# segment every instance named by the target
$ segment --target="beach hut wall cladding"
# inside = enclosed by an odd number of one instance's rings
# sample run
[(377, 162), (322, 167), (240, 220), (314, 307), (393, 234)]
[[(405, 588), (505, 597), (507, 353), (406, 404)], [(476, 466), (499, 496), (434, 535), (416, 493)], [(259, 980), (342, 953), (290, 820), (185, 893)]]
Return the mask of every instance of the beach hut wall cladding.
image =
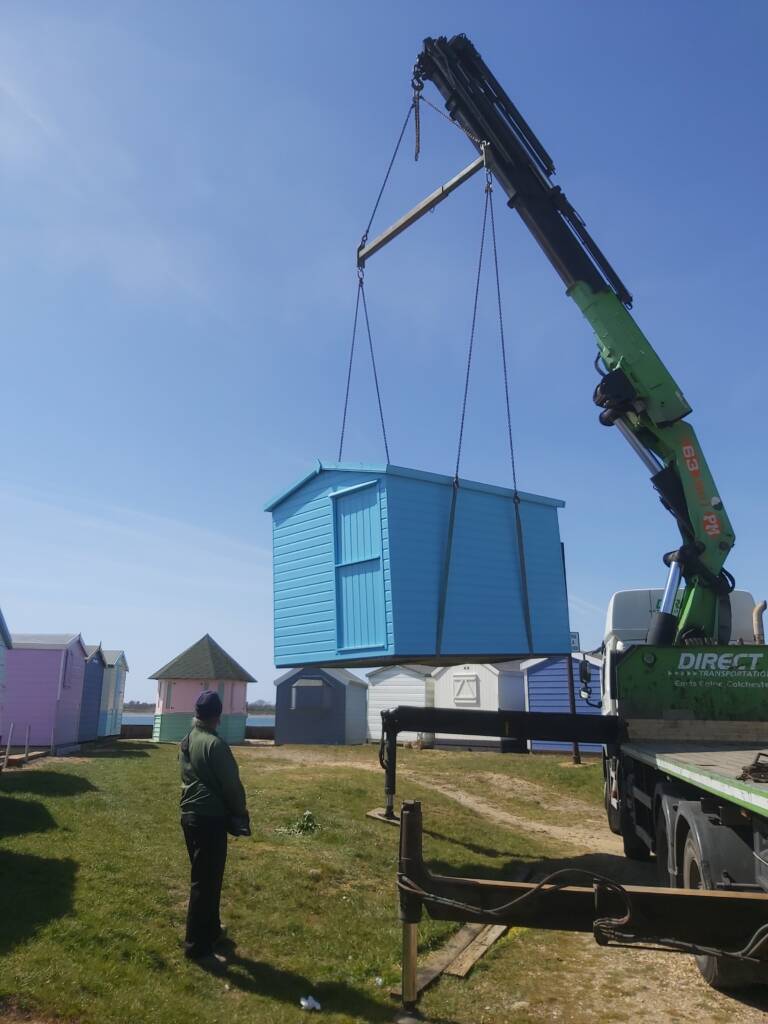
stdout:
[[(396, 665), (382, 667), (367, 673), (368, 685), (368, 739), (377, 742), (381, 739), (382, 727), (381, 712), (400, 705), (420, 707), (434, 707), (434, 680), (432, 676), (433, 667), (422, 665)], [(430, 733), (418, 733), (404, 730), (397, 735), (399, 743), (420, 742), (426, 745), (432, 745), (435, 737)]]
[(276, 695), (275, 742), (279, 744), (333, 744), (340, 745), (365, 743), (367, 734), (367, 683), (343, 668), (302, 668), (284, 674), (275, 681)]
[(318, 463), (313, 470), (267, 506), (273, 517), (274, 617), (275, 662), (279, 667), (312, 664), (383, 665), (401, 662), (448, 664), (476, 655), (510, 658), (535, 652), (560, 653), (570, 649), (565, 579), (557, 512), (564, 502), (519, 491), (519, 528), (514, 492), (501, 487), (463, 480), (456, 489), (450, 477), (391, 466)]
[(5, 739), (5, 734), (6, 722), (5, 713), (6, 659), (6, 651), (11, 648), (12, 643), (11, 636), (1, 610), (0, 611), (0, 740)]
[(80, 743), (97, 739), (105, 664), (105, 658), (100, 646), (86, 645), (87, 655), (84, 672), (83, 694), (81, 703), (78, 736)]
[(123, 709), (126, 676), (129, 669), (125, 652), (121, 650), (104, 650), (105, 667), (99, 716), (98, 735), (102, 737), (120, 735)]
[[(435, 668), (419, 665), (386, 666), (368, 673), (369, 686), (368, 701), (368, 738), (372, 741), (380, 741), (382, 728), (381, 711), (400, 705), (477, 710), (523, 710), (525, 705), (523, 674), (519, 660), (500, 664), (464, 664)], [(398, 734), (399, 743), (420, 742), (425, 745), (450, 746), (512, 750), (524, 750), (524, 745), (519, 742), (465, 734), (417, 733), (404, 731)]]
[(239, 744), (245, 741), (247, 712), (247, 683), (257, 681), (230, 656), (210, 635), (206, 635), (150, 677), (159, 681), (152, 739), (162, 742), (179, 742), (190, 730), (197, 698), (203, 690), (213, 690), (219, 693), (224, 708), (217, 732), (231, 744)]
[[(525, 709), (533, 712), (566, 713), (571, 710), (569, 694), (569, 681), (567, 657), (532, 659), (523, 662), (521, 666), (525, 680)], [(601, 688), (601, 662), (599, 658), (577, 652), (573, 657), (573, 700), (577, 714), (601, 714), (600, 702)], [(585, 659), (589, 663), (591, 675), (590, 687), (593, 695), (589, 704), (580, 696), (581, 684), (579, 675), (580, 663)], [(570, 744), (540, 741), (533, 741), (528, 745), (533, 752), (540, 752), (572, 749)], [(588, 752), (601, 752), (602, 746), (593, 744), (580, 744), (580, 750)]]
[(87, 653), (80, 634), (12, 634), (12, 647), (6, 654), (7, 671), (5, 709), (6, 723), (14, 723), (14, 734), (23, 743), (29, 725), (31, 745), (47, 747), (51, 745), (58, 749), (74, 746), (79, 742), (80, 713)]
[[(439, 668), (434, 671), (434, 706), (440, 708), (460, 708), (466, 710), (523, 710), (525, 704), (523, 676), (519, 660), (498, 664), (468, 663)], [(435, 744), (444, 747), (450, 746), (500, 749), (506, 751), (525, 751), (525, 744), (516, 740), (486, 737), (469, 734), (439, 734), (435, 736)]]

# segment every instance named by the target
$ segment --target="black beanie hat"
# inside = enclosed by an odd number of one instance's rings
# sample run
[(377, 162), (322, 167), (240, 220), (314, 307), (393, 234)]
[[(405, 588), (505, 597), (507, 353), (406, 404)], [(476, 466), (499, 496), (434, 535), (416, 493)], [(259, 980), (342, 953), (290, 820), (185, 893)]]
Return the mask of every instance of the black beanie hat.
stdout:
[(221, 715), (223, 707), (220, 697), (214, 690), (204, 690), (198, 697), (195, 704), (195, 712), (198, 719), (205, 720), (212, 719)]

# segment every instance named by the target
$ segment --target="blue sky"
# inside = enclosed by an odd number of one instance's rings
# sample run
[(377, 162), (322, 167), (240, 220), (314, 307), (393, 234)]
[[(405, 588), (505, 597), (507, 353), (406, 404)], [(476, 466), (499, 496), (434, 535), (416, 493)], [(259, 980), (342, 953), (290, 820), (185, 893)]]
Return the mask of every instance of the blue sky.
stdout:
[[(0, 604), (13, 631), (81, 631), (88, 641), (126, 649), (131, 664), (128, 697), (151, 697), (147, 675), (207, 631), (260, 679), (251, 696), (272, 695), (270, 525), (262, 505), (312, 465), (336, 455), (355, 283), (354, 254), (410, 97), (410, 71), (424, 36), (466, 31), (555, 158), (560, 183), (635, 296), (635, 316), (683, 387), (739, 541), (728, 564), (741, 586), (762, 597), (768, 588), (763, 408), (768, 360), (764, 321), (766, 209), (761, 190), (767, 151), (765, 120), (767, 7), (763, 2), (535, 3), (355, 3), (59, 2), (10, 1), (0, 27), (0, 283), (3, 324), (0, 363)], [(567, 501), (560, 523), (567, 550), (572, 622), (586, 644), (598, 643), (607, 599), (615, 589), (662, 583), (661, 553), (676, 544), (675, 533), (631, 451), (595, 421), (592, 335), (530, 237), (496, 197), (520, 486)], [(477, 179), (370, 263), (367, 281), (392, 457), (400, 465), (449, 472), (454, 459), (482, 201)], [(463, 466), (464, 475), (493, 482), (510, 482), (489, 278), (483, 293)], [(381, 228), (474, 157), (467, 140), (437, 115), (424, 111), (422, 159), (414, 165), (409, 137), (375, 225)], [(356, 364), (346, 457), (379, 461), (382, 455), (367, 364)]]

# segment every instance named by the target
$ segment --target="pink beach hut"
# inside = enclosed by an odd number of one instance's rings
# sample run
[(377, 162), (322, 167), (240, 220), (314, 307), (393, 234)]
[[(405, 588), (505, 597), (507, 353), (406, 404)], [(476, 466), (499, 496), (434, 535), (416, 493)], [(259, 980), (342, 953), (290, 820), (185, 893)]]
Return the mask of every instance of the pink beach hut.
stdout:
[(223, 709), (218, 732), (230, 744), (244, 743), (247, 714), (247, 683), (257, 681), (230, 656), (211, 636), (207, 634), (196, 643), (151, 676), (159, 682), (152, 740), (163, 742), (179, 742), (191, 729), (196, 699), (204, 689), (217, 691), (222, 701)]
[(12, 646), (6, 655), (6, 685), (3, 729), (14, 727), (14, 742), (24, 743), (28, 726), (30, 731), (30, 743), (35, 746), (50, 746), (59, 750), (77, 744), (87, 654), (80, 634), (12, 634)]

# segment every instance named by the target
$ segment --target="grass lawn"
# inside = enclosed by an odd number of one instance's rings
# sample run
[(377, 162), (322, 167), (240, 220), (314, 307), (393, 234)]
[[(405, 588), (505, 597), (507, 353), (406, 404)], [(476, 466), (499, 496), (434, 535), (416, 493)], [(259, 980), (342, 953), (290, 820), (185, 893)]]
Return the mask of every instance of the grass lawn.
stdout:
[[(252, 812), (254, 838), (231, 841), (222, 915), (238, 945), (225, 979), (209, 976), (183, 959), (181, 944), (189, 868), (178, 823), (176, 747), (121, 740), (94, 750), (89, 756), (41, 762), (0, 776), (0, 1004), (47, 1018), (104, 1024), (131, 1021), (178, 1022), (189, 1017), (199, 1021), (296, 1021), (304, 1018), (298, 999), (313, 993), (329, 1021), (390, 1021), (394, 1010), (386, 990), (399, 979), (400, 930), (397, 924), (395, 878), (398, 831), (365, 818), (363, 812), (381, 802), (382, 773), (354, 768), (355, 761), (374, 765), (375, 750), (339, 751), (337, 767), (281, 760), (258, 747), (237, 750)], [(553, 853), (544, 843), (487, 823), (454, 802), (409, 782), (407, 795), (425, 800), (426, 855), (433, 864), (458, 873), (501, 874), (511, 862)], [(472, 981), (442, 984), (429, 996), (432, 1019), (469, 1022), (507, 1020), (502, 999), (478, 1016)], [(541, 759), (515, 758), (547, 785), (563, 784), (556, 766)], [(312, 836), (297, 836), (275, 831), (291, 823), (310, 808), (322, 827)], [(440, 943), (456, 926), (425, 921), (419, 932), (421, 951)], [(463, 765), (511, 771), (509, 758), (465, 754)], [(435, 776), (449, 772), (462, 754), (432, 755)], [(416, 765), (420, 752), (403, 751), (402, 766)]]
[[(198, 1024), (276, 1024), (306, 1020), (298, 999), (311, 994), (322, 1004), (322, 1019), (331, 1022), (391, 1022), (396, 1008), (387, 992), (399, 979), (400, 944), (395, 883), (398, 830), (365, 818), (364, 811), (381, 804), (382, 780), (374, 748), (237, 748), (249, 799), (255, 836), (231, 842), (222, 913), (237, 944), (224, 977), (211, 976), (184, 960), (181, 945), (187, 893), (188, 866), (178, 821), (178, 771), (175, 746), (123, 740), (94, 748), (87, 756), (45, 760), (0, 775), (0, 1022), (28, 1020), (38, 1024), (178, 1024), (190, 1018)], [(630, 863), (612, 851), (601, 810), (601, 767), (596, 760), (574, 769), (566, 755), (533, 757), (479, 753), (401, 750), (399, 796), (423, 800), (426, 856), (433, 869), (464, 875), (511, 876), (525, 864), (538, 875), (583, 857), (602, 846), (602, 869), (617, 878)], [(600, 948), (586, 935), (514, 930), (491, 949), (466, 980), (444, 977), (423, 995), (420, 1007), (432, 1024), (617, 1024), (641, 1018), (647, 1024), (756, 1024), (765, 1022), (768, 1000), (737, 1002), (704, 986), (690, 957)], [(420, 928), (420, 952), (438, 946), (456, 926), (424, 920)], [(309, 808), (321, 829), (304, 837), (284, 831)]]

